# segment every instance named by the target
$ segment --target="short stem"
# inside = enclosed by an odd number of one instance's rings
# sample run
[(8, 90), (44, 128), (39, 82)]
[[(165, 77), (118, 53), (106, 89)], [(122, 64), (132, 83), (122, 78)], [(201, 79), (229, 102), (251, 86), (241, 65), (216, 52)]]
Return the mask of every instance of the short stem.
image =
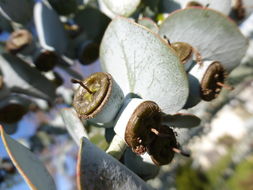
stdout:
[(122, 156), (127, 146), (125, 142), (121, 137), (116, 134), (113, 139), (111, 143), (110, 144), (110, 145), (106, 151), (106, 153), (110, 154), (110, 155), (119, 160)]
[(168, 134), (160, 133), (157, 129), (153, 128), (150, 129), (151, 131), (152, 132), (158, 136), (161, 137), (167, 137), (171, 136)]
[(217, 82), (216, 84), (221, 87), (226, 88), (227, 90), (231, 90), (235, 89), (231, 86), (220, 82)]
[(164, 38), (167, 42), (170, 47), (171, 45), (170, 40), (168, 39), (166, 35), (164, 35)]
[(72, 84), (73, 83), (77, 83), (81, 85), (79, 86), (81, 86), (86, 90), (87, 90), (88, 93), (93, 94), (93, 92), (86, 86), (84, 84), (81, 80), (73, 79), (71, 79)]

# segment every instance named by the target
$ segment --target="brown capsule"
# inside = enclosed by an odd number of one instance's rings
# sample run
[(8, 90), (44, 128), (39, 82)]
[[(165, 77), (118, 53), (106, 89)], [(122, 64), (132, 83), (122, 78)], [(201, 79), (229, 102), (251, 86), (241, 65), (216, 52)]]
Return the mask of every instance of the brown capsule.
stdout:
[(146, 101), (142, 103), (141, 103), (135, 110), (128, 122), (127, 125), (125, 133), (125, 140), (127, 144), (131, 147), (132, 147), (133, 152), (137, 153), (138, 154), (142, 154), (146, 152), (151, 142), (156, 138), (156, 134), (155, 134), (150, 130), (153, 129), (157, 129), (158, 126), (161, 121), (161, 111), (158, 105), (155, 103), (151, 101)]
[(200, 94), (202, 99), (206, 101), (210, 101), (214, 99), (220, 92), (221, 86), (218, 84), (223, 83), (224, 83), (225, 79), (225, 70), (223, 66), (218, 62), (213, 62), (208, 68), (205, 73), (201, 81), (200, 88), (201, 93)]
[(174, 156), (175, 152), (174, 150), (172, 149), (178, 147), (178, 145), (174, 131), (169, 127), (167, 126), (162, 125), (161, 127), (160, 125), (159, 131), (160, 133), (167, 134), (167, 137), (156, 137), (155, 139), (150, 145), (148, 152), (151, 157), (152, 160), (157, 166), (169, 164), (172, 160)]
[(6, 43), (6, 50), (11, 53), (15, 54), (17, 53), (27, 46), (32, 42), (32, 35), (29, 31), (22, 29), (20, 30), (14, 31), (10, 36)]
[[(73, 105), (75, 109), (79, 115), (79, 117), (86, 119), (94, 118), (101, 110), (107, 102), (111, 93), (112, 87), (112, 77), (108, 73), (98, 72), (91, 75), (82, 81), (86, 88), (85, 88), (81, 86), (77, 89), (74, 96)], [(88, 88), (89, 90), (86, 89)]]
[(184, 63), (192, 56), (193, 50), (192, 46), (187, 43), (183, 42), (174, 42), (176, 43), (172, 43), (171, 46), (177, 53), (182, 63)]

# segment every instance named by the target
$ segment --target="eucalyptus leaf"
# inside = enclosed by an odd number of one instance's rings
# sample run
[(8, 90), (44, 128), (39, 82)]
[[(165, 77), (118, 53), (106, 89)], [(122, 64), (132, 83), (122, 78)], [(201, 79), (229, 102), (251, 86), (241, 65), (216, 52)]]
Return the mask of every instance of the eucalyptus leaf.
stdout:
[(56, 190), (56, 187), (52, 178), (41, 161), (27, 148), (15, 140), (5, 133), (2, 126), (0, 126), (0, 131), (2, 140), (7, 151), (12, 161), (26, 182), (32, 190)]
[(10, 54), (5, 53), (0, 56), (0, 60), (1, 64), (0, 67), (2, 71), (3, 75), (4, 83), (5, 83), (7, 88), (8, 88), (13, 92), (21, 93), (50, 101), (53, 101), (56, 95), (55, 94), (56, 86), (53, 84), (47, 79), (37, 70), (36, 69), (31, 67), (25, 62), (19, 58)]
[(190, 128), (195, 127), (199, 125), (201, 121), (197, 116), (191, 114), (181, 113), (177, 113), (179, 114), (171, 115), (165, 115), (162, 117), (162, 121), (164, 125), (165, 124), (171, 127), (182, 128)]
[(101, 150), (94, 145), (87, 139), (83, 137), (81, 145), (78, 156), (77, 169), (77, 186), (79, 190), (107, 189), (114, 190), (122, 190), (129, 189), (134, 190), (151, 189), (145, 182), (127, 168), (117, 160), (112, 157)]
[(99, 6), (99, 10), (109, 17), (111, 18), (115, 18), (116, 17), (115, 13), (112, 12), (107, 6), (104, 2), (104, 0), (97, 0)]
[(190, 5), (189, 4), (194, 2), (195, 3), (199, 3), (201, 6), (210, 8), (218, 11), (224, 13), (222, 14), (228, 15), (230, 13), (231, 9), (231, 0), (221, 0), (223, 1), (217, 0), (174, 0), (174, 1), (179, 3), (181, 7), (181, 8), (185, 8)]
[(179, 59), (174, 50), (167, 45), (166, 41), (162, 39), (157, 35), (148, 29), (125, 18), (115, 18), (108, 27), (103, 38), (100, 48), (100, 59), (103, 70), (110, 73), (121, 88), (125, 96), (130, 93), (134, 93), (144, 99), (155, 101), (164, 112), (172, 112), (174, 113), (183, 107), (188, 95), (188, 86), (187, 77), (183, 67), (180, 63)]
[[(65, 108), (60, 111), (61, 115), (66, 127), (72, 138), (76, 143), (78, 145), (80, 145), (80, 140), (83, 136), (84, 137), (88, 138), (88, 135), (84, 125), (79, 118), (76, 112), (73, 108)], [(85, 123), (86, 125), (86, 122)]]
[(62, 23), (61, 22), (58, 15), (57, 14), (52, 8), (45, 3), (43, 2), (37, 2), (34, 8), (34, 19), (36, 28), (38, 35), (39, 41), (42, 47), (47, 50), (51, 51), (55, 51), (61, 54), (65, 53), (67, 49), (68, 43), (68, 39)]
[(147, 180), (154, 178), (158, 175), (160, 168), (160, 167), (154, 164), (149, 163), (140, 156), (135, 153), (129, 148), (127, 148), (124, 154), (124, 165), (126, 166), (139, 176), (146, 181)]
[(34, 1), (32, 0), (0, 0), (0, 11), (3, 16), (9, 20), (12, 21), (23, 24), (26, 24), (32, 20), (33, 15), (33, 11)]
[(141, 2), (141, 0), (120, 0), (122, 1), (116, 0), (103, 0), (103, 1), (110, 10), (117, 15), (128, 17), (129, 16), (136, 11)]
[(199, 51), (203, 59), (220, 61), (227, 71), (229, 72), (239, 64), (241, 59), (245, 54), (247, 47), (247, 40), (242, 34), (235, 23), (227, 17), (216, 11), (206, 8), (189, 8), (180, 10), (173, 13), (161, 24), (159, 33), (161, 36), (165, 36), (169, 39), (171, 43), (176, 42), (187, 42)]
[(138, 19), (138, 24), (142, 25), (153, 31), (154, 33), (158, 33), (159, 29), (156, 23), (151, 19), (147, 17), (142, 17), (144, 18)]

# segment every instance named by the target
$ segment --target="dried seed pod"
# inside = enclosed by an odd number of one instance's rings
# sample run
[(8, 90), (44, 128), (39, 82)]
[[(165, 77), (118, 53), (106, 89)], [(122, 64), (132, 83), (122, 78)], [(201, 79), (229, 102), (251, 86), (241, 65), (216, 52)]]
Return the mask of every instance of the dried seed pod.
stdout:
[(29, 46), (32, 42), (32, 34), (28, 31), (24, 29), (19, 30), (15, 31), (10, 35), (10, 36), (6, 43), (6, 50), (11, 53), (15, 54), (21, 51), (27, 46)]
[(148, 153), (150, 156), (154, 164), (159, 165), (164, 165), (169, 164), (172, 160), (174, 156), (174, 152), (175, 153), (172, 149), (178, 147), (178, 144), (175, 135), (174, 131), (169, 127), (167, 126), (160, 126), (159, 132), (168, 136), (166, 137), (158, 137), (152, 142), (148, 151)]
[(92, 122), (97, 123), (104, 123), (104, 124), (112, 122), (119, 110), (123, 102), (124, 97), (123, 93), (117, 84), (112, 78), (110, 74), (102, 72), (98, 72), (91, 75), (82, 81), (74, 80), (71, 82), (78, 83), (81, 85), (76, 91), (74, 96), (73, 105), (78, 114), (80, 118), (87, 119)]
[(156, 128), (160, 122), (160, 109), (157, 104), (151, 101), (146, 101), (141, 99), (133, 98), (124, 110), (117, 122), (114, 129), (117, 135), (124, 139), (127, 145), (131, 147), (134, 152), (138, 154), (142, 154), (147, 151), (147, 147), (156, 136), (155, 134), (151, 132), (151, 128)]
[(172, 43), (171, 46), (177, 53), (180, 59), (182, 64), (184, 65), (186, 71), (188, 71), (194, 63), (193, 59), (194, 51), (193, 47), (189, 44), (184, 42), (174, 42), (176, 43)]
[[(116, 134), (113, 139), (107, 152), (118, 159), (122, 156), (127, 144), (131, 148), (133, 152), (141, 156), (144, 162), (157, 165), (163, 165), (169, 163), (172, 159), (174, 155), (174, 152), (180, 153), (186, 155), (186, 154), (177, 149), (178, 145), (175, 135), (174, 131), (169, 127), (190, 128), (199, 125), (200, 119), (194, 115), (186, 114), (167, 115), (161, 112), (161, 111), (157, 104), (151, 101), (143, 100), (144, 99), (132, 98), (127, 105), (123, 106), (119, 117), (114, 128)], [(169, 125), (170, 127), (165, 126)], [(186, 120), (184, 123), (184, 119)]]
[(220, 62), (216, 61), (205, 61), (200, 65), (196, 64), (189, 72), (189, 76), (188, 74), (189, 79), (190, 93), (189, 97), (185, 106), (185, 108), (188, 108), (193, 106), (197, 104), (201, 99), (206, 101), (210, 101), (217, 97), (220, 92), (222, 87), (225, 86), (224, 83), (226, 76), (226, 72), (223, 66), (222, 66)]

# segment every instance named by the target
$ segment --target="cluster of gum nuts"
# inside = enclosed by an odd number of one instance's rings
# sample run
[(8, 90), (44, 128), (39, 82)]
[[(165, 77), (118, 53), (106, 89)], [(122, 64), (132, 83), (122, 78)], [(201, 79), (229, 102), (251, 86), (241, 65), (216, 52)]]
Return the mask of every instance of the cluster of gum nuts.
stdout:
[[(110, 145), (106, 152), (118, 159), (123, 160), (124, 164), (144, 179), (149, 179), (155, 176), (158, 172), (159, 166), (169, 164), (172, 160), (176, 152), (185, 156), (189, 156), (189, 154), (181, 149), (176, 137), (173, 127), (180, 128), (190, 128), (200, 125), (200, 119), (194, 115), (188, 114), (181, 114), (169, 115), (164, 113), (155, 102), (138, 98), (132, 98), (126, 99), (120, 88), (109, 73), (99, 72), (93, 74), (82, 81), (74, 79), (71, 81), (80, 85), (75, 93), (73, 105), (80, 118), (87, 120), (94, 125), (106, 128), (113, 128), (115, 133)], [(188, 75), (190, 92), (189, 96), (184, 108), (189, 108), (194, 106), (202, 100), (210, 101), (217, 97), (223, 87), (230, 89), (232, 88), (224, 83), (227, 74), (219, 61), (202, 61), (200, 54), (189, 44), (182, 42), (171, 43), (167, 40), (169, 45), (175, 50), (184, 66), (185, 70)], [(127, 156), (122, 156), (125, 151)], [(127, 163), (128, 159), (132, 163)], [(128, 151), (124, 150), (128, 147)], [(131, 148), (131, 153), (128, 152)], [(143, 169), (146, 166), (147, 170)]]
[[(189, 125), (196, 126), (200, 123), (200, 119), (194, 115), (184, 114), (168, 115), (162, 112), (158, 105), (154, 102), (137, 98), (126, 99), (117, 83), (113, 80), (110, 74), (102, 72), (98, 72), (93, 74), (82, 81), (74, 79), (71, 81), (80, 85), (76, 91), (74, 96), (73, 105), (78, 114), (79, 117), (86, 120), (94, 125), (106, 128), (112, 128), (114, 125), (114, 130), (115, 134), (109, 147), (106, 152), (118, 159), (120, 159), (128, 146), (133, 152), (132, 156), (143, 160), (143, 164), (153, 165), (156, 174), (160, 165), (168, 164), (172, 161), (175, 152), (186, 156), (190, 156), (186, 152), (182, 151), (176, 139), (176, 134), (171, 127), (180, 127), (183, 125), (181, 120), (191, 120)], [(151, 177), (145, 177), (146, 180)], [(128, 167), (128, 163), (124, 164)], [(133, 170), (135, 168), (129, 168)]]

